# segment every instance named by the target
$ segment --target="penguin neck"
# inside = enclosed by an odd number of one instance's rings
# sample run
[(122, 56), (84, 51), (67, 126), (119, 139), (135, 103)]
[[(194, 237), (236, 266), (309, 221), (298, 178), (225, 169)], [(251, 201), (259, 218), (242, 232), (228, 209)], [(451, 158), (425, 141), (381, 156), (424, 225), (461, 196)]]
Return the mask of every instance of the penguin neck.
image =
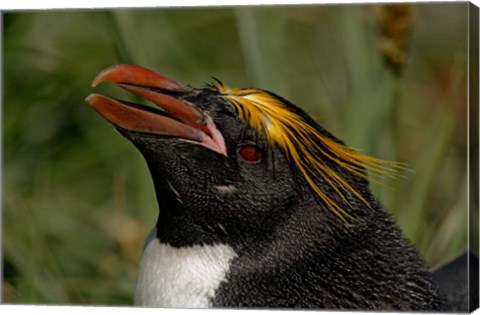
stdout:
[(307, 255), (311, 255), (317, 252), (317, 257), (322, 257), (321, 253), (327, 253), (334, 247), (336, 243), (348, 238), (352, 234), (363, 228), (363, 224), (347, 224), (341, 220), (326, 207), (318, 204), (314, 197), (303, 198), (291, 209), (290, 209), (283, 219), (276, 227), (271, 234), (267, 235), (263, 238), (248, 241), (244, 243), (242, 247), (234, 247), (240, 258), (244, 257), (260, 270), (274, 269), (278, 267), (278, 261), (280, 256), (284, 268), (288, 268), (288, 264), (294, 266), (296, 261), (304, 259)]
[(193, 222), (181, 216), (171, 216), (159, 214), (156, 226), (156, 236), (160, 241), (161, 243), (168, 244), (174, 247), (180, 248), (181, 247), (186, 247), (198, 245), (215, 245), (223, 242), (213, 234), (207, 230)]
[(199, 213), (196, 209), (186, 208), (187, 202), (179, 192), (178, 187), (174, 187), (172, 183), (159, 174), (153, 177), (155, 186), (157, 201), (159, 208), (159, 212), (155, 228), (157, 237), (161, 243), (170, 245), (177, 248), (189, 246), (202, 245), (214, 245), (220, 243), (218, 239), (204, 226), (199, 223)]

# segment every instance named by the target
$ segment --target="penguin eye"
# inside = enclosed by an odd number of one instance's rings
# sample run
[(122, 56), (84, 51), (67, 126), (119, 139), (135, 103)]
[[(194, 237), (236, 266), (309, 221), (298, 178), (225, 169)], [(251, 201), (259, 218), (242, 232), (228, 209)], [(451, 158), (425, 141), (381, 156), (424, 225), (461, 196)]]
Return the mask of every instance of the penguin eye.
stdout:
[(260, 161), (262, 158), (262, 153), (261, 149), (256, 146), (252, 145), (245, 145), (240, 147), (239, 152), (239, 153), (243, 160), (252, 163)]

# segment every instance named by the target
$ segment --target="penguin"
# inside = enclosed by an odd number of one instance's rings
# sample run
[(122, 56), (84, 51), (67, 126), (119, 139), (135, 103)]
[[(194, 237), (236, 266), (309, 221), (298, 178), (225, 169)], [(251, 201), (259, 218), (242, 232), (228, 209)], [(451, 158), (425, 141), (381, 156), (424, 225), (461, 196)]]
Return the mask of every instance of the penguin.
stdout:
[(85, 101), (136, 147), (144, 157), (154, 184), (159, 210), (158, 220), (146, 243), (140, 263), (134, 302), (137, 306), (198, 308), (229, 307), (404, 311), (439, 311), (448, 307), (422, 258), (370, 191), (367, 170), (376, 175), (389, 175), (399, 171), (400, 165), (361, 154), (345, 145), (299, 107), (272, 92), (255, 88), (233, 88), (219, 81), (201, 88), (184, 85), (143, 67), (123, 64), (114, 66), (99, 73), (91, 85), (110, 82), (152, 103), (157, 107), (136, 104), (98, 94), (90, 94)]

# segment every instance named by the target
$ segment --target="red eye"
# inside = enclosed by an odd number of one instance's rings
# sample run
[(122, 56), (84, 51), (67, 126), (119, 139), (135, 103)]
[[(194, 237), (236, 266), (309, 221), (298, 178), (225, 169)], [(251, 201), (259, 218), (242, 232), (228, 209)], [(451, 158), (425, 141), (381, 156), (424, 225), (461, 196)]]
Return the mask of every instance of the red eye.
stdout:
[(240, 156), (246, 161), (249, 162), (256, 162), (261, 160), (262, 158), (262, 152), (258, 147), (254, 146), (246, 145), (248, 146), (242, 146), (239, 151)]

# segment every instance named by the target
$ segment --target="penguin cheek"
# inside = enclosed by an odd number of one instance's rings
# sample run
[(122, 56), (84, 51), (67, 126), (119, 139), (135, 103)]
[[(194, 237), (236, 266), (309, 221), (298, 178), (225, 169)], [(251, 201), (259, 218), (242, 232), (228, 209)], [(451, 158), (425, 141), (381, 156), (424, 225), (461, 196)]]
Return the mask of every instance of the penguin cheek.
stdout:
[(234, 185), (233, 184), (229, 184), (227, 185), (218, 185), (214, 186), (214, 189), (215, 193), (224, 198), (235, 197), (239, 192), (238, 188)]

